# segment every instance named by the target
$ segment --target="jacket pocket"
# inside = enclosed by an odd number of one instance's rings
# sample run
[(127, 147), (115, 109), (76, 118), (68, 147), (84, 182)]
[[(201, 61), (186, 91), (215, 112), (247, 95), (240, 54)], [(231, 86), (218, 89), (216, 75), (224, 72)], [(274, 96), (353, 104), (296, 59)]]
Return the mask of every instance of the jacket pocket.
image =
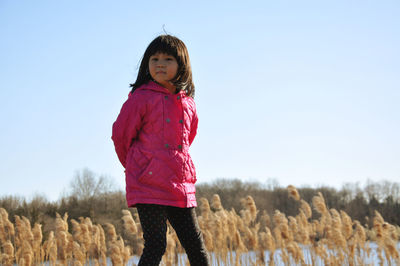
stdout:
[(163, 161), (156, 158), (152, 158), (149, 163), (144, 169), (138, 180), (142, 184), (149, 186), (156, 190), (170, 191), (173, 186), (171, 181), (172, 177), (171, 175), (172, 173), (168, 168), (163, 165)]
[(157, 171), (156, 171), (158, 167), (157, 166), (156, 159), (152, 158), (154, 159), (151, 159), (147, 166), (144, 169), (139, 178), (140, 183), (149, 184), (150, 182), (156, 174)]

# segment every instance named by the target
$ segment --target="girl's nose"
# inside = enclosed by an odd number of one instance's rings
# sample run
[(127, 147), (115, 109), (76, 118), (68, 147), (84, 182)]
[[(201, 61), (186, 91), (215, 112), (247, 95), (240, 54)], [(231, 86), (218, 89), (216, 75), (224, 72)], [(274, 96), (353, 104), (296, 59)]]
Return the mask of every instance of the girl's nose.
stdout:
[(166, 66), (166, 62), (164, 60), (160, 60), (156, 63), (158, 63), (157, 66), (158, 67), (165, 67)]

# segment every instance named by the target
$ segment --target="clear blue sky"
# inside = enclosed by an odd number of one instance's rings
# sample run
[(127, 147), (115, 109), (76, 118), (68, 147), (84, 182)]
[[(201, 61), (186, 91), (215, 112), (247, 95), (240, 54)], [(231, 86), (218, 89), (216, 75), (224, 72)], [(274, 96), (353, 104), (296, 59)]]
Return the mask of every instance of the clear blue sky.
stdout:
[(198, 135), (191, 149), (200, 182), (209, 182), (221, 177), (264, 182), (274, 177), (281, 185), (326, 185), (340, 188), (343, 183), (387, 180), (398, 182), (400, 176), (400, 1), (176, 1), (27, 1), (0, 0), (0, 137), (0, 195), (17, 195), (30, 197), (36, 193), (44, 194), (51, 200), (57, 200), (76, 172), (86, 167), (98, 174), (112, 177), (120, 188), (124, 188), (124, 172), (115, 154), (111, 138), (111, 127), (129, 91), (128, 84), (135, 80), (140, 59), (150, 41), (165, 30), (183, 40), (189, 49), (196, 88), (196, 100), (200, 121)]

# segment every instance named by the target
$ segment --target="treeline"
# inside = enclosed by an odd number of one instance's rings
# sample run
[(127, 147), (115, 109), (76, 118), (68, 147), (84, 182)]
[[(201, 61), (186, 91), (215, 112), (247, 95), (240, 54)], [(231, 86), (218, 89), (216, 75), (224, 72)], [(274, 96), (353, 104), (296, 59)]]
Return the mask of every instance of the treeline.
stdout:
[[(312, 199), (319, 192), (321, 192), (326, 202), (327, 208), (333, 208), (337, 210), (343, 210), (350, 215), (352, 219), (360, 221), (362, 225), (372, 226), (372, 220), (375, 210), (382, 214), (385, 220), (391, 224), (400, 225), (400, 184), (388, 181), (378, 182), (369, 181), (362, 187), (357, 183), (350, 183), (346, 184), (340, 189), (324, 186), (316, 188), (306, 187), (296, 187), (299, 193), (301, 198), (311, 205)], [(288, 216), (297, 216), (300, 203), (289, 197), (287, 189), (276, 183), (265, 185), (258, 182), (245, 182), (238, 180), (221, 179), (209, 184), (202, 184), (197, 187), (197, 193), (198, 197), (204, 197), (210, 199), (214, 194), (218, 194), (225, 209), (231, 209), (240, 210), (242, 207), (241, 199), (250, 194), (253, 198), (257, 207), (261, 212), (264, 210), (270, 215), (277, 210), (284, 213)], [(318, 214), (313, 212), (313, 219), (317, 218)]]
[[(124, 192), (113, 187), (109, 179), (103, 176), (97, 177), (93, 173), (86, 169), (76, 175), (71, 184), (70, 192), (59, 200), (55, 202), (49, 202), (44, 196), (37, 196), (28, 202), (25, 198), (14, 196), (5, 196), (0, 199), (0, 207), (6, 209), (13, 223), (16, 215), (26, 217), (33, 223), (41, 223), (44, 234), (54, 230), (56, 213), (63, 215), (68, 212), (69, 219), (74, 219), (79, 221), (80, 217), (89, 217), (95, 223), (103, 224), (112, 223), (116, 228), (118, 233), (123, 235), (122, 224), (122, 209), (127, 209)], [(379, 212), (387, 222), (396, 225), (400, 225), (400, 184), (390, 182), (369, 182), (361, 188), (359, 184), (350, 183), (345, 185), (340, 189), (322, 186), (317, 188), (305, 187), (298, 187), (297, 189), (302, 199), (306, 201), (311, 205), (312, 197), (321, 192), (326, 202), (327, 207), (342, 210), (349, 214), (353, 220), (357, 220), (367, 227), (371, 227), (375, 209)], [(289, 216), (297, 216), (300, 203), (289, 197), (287, 189), (276, 182), (265, 184), (254, 182), (246, 182), (236, 179), (220, 179), (213, 182), (196, 185), (198, 199), (204, 197), (210, 200), (214, 194), (219, 194), (223, 208), (228, 210), (233, 209), (237, 212), (243, 208), (241, 200), (248, 195), (252, 196), (260, 213), (264, 211), (271, 215), (277, 210)], [(313, 219), (318, 218), (319, 213), (313, 212)], [(135, 208), (132, 213), (136, 215)]]

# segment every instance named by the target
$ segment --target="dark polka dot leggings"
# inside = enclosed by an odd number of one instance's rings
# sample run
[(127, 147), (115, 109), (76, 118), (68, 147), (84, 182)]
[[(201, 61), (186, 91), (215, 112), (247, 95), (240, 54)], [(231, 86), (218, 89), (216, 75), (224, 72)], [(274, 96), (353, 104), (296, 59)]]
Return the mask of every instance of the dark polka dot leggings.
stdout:
[(166, 249), (166, 239), (167, 225), (166, 221), (168, 220), (176, 232), (179, 239), (186, 252), (191, 266), (205, 266), (210, 265), (206, 249), (203, 241), (202, 234), (197, 221), (197, 217), (194, 208), (183, 208), (150, 204), (137, 204), (137, 208), (143, 232), (144, 244), (144, 248), (138, 266), (158, 266)]

